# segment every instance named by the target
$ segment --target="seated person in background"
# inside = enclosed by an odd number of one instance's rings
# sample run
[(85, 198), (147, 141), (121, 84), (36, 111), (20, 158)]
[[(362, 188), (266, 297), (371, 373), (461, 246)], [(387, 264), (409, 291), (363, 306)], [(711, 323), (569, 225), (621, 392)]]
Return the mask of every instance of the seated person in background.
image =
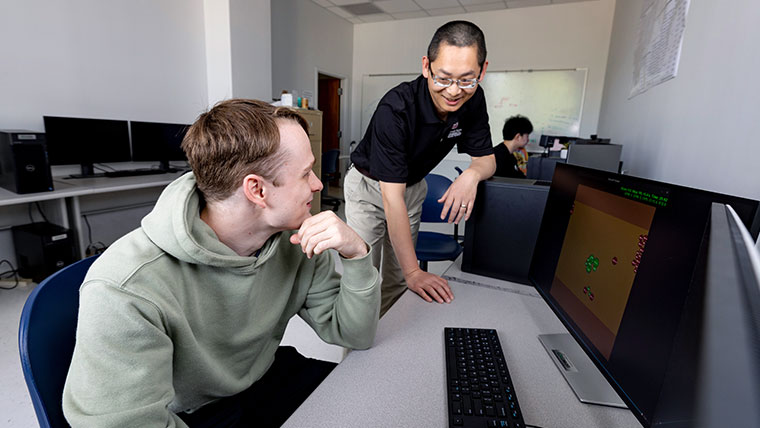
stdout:
[[(76, 344), (64, 390), (63, 413), (72, 426), (114, 427), (179, 426), (280, 426), (332, 369), (335, 364), (302, 358), (293, 348), (279, 346), (289, 319), (298, 313), (324, 341), (352, 348), (367, 348), (372, 344), (378, 319), (380, 299), (379, 276), (366, 243), (330, 210), (310, 217), (310, 200), (323, 187), (311, 169), (315, 159), (310, 149), (306, 123), (294, 110), (273, 107), (261, 101), (233, 99), (219, 103), (193, 123), (182, 144), (193, 170), (167, 186), (152, 211), (142, 220), (141, 227), (118, 240), (92, 265), (81, 287)], [(335, 272), (335, 256), (326, 250), (333, 249), (340, 255), (344, 270), (342, 277)]]
[[(517, 115), (511, 117), (506, 120), (502, 130), (503, 138), (503, 143), (494, 147), (494, 152), (497, 166), (494, 176), (514, 178), (526, 178), (526, 174), (519, 165), (516, 155), (524, 151), (524, 147), (528, 144), (530, 134), (534, 129), (529, 119), (523, 116)], [(523, 161), (527, 163), (527, 155)]]

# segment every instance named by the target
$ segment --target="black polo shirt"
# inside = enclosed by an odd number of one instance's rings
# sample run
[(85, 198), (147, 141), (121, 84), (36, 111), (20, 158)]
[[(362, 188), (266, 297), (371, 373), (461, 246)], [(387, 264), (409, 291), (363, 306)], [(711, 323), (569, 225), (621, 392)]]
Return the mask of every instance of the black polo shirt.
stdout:
[(471, 98), (457, 111), (448, 114), (446, 121), (439, 120), (429, 92), (426, 79), (422, 75), (413, 81), (402, 83), (388, 92), (380, 101), (363, 138), (351, 155), (351, 161), (372, 178), (386, 182), (414, 184), (422, 180), (450, 151), (456, 144), (458, 152), (477, 157), (493, 154), (493, 150), (483, 90), (479, 85)]

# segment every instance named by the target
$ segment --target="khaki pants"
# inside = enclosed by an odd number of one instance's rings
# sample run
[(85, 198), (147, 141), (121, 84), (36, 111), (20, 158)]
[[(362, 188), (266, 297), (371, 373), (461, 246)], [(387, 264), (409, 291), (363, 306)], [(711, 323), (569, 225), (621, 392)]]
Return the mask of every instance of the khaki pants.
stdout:
[[(358, 233), (372, 248), (373, 264), (380, 273), (382, 294), (380, 316), (384, 314), (406, 289), (406, 285), (402, 270), (394, 252), (388, 232), (381, 191), (379, 182), (363, 175), (352, 166), (345, 177), (344, 184), (345, 211), (348, 225)], [(420, 223), (422, 207), (427, 191), (427, 182), (423, 180), (418, 183), (407, 187), (404, 196), (407, 207), (413, 244), (416, 244)]]

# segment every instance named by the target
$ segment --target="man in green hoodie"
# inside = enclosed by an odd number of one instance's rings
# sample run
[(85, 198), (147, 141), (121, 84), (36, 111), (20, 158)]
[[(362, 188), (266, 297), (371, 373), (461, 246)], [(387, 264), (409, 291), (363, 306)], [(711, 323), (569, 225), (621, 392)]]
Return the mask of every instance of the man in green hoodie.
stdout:
[[(324, 341), (352, 348), (368, 348), (373, 341), (379, 313), (380, 291), (377, 270), (372, 266), (369, 246), (330, 210), (310, 217), (310, 200), (323, 187), (311, 169), (313, 162), (305, 122), (296, 112), (257, 101), (236, 99), (221, 102), (197, 119), (182, 143), (193, 171), (174, 181), (164, 190), (152, 212), (142, 220), (141, 227), (115, 242), (92, 266), (81, 287), (76, 344), (64, 391), (63, 410), (71, 426), (123, 427), (128, 426), (280, 426), (332, 368), (331, 364), (305, 359), (287, 347), (278, 348), (289, 319), (298, 313)], [(337, 250), (344, 268), (343, 276), (336, 273), (334, 256), (328, 249)]]

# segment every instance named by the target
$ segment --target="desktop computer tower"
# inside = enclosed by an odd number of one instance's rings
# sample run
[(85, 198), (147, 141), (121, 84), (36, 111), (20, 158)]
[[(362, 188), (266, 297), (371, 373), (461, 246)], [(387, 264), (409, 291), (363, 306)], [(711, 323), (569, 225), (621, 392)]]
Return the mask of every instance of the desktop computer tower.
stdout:
[(40, 222), (11, 227), (20, 277), (31, 278), (37, 283), (63, 267), (75, 262), (75, 254), (74, 237), (70, 230), (51, 223)]
[(0, 186), (13, 192), (21, 194), (48, 191), (53, 191), (52, 175), (46, 149), (44, 134), (36, 132), (19, 130), (0, 130)]

